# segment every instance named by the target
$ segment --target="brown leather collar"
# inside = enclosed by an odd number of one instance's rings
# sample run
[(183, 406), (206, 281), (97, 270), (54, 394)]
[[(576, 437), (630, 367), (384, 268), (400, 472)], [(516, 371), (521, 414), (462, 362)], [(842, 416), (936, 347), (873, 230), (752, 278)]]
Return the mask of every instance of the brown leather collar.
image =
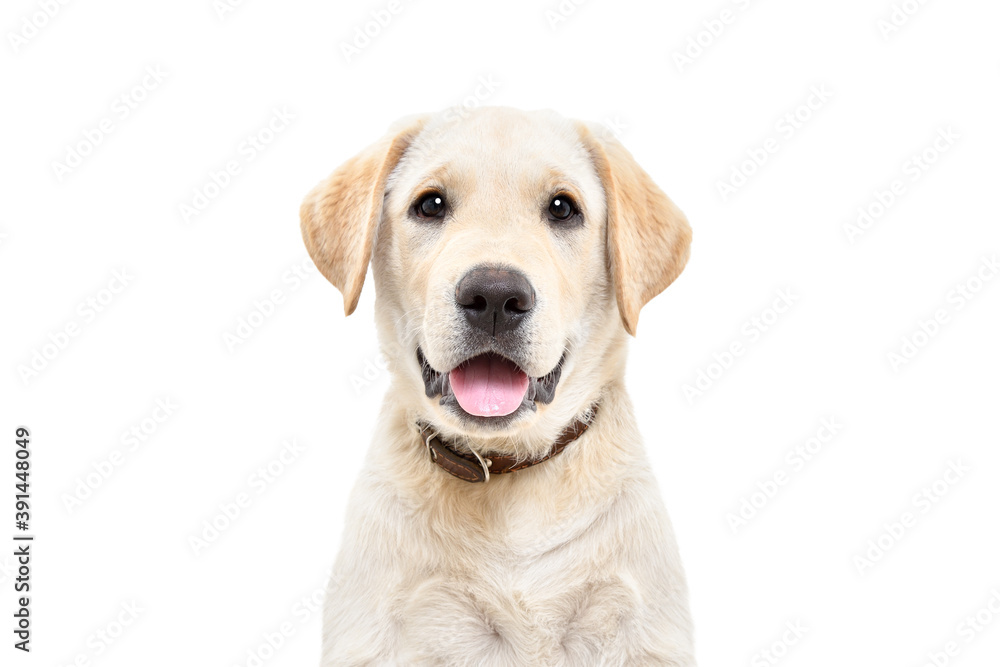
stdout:
[(443, 441), (431, 425), (418, 422), (422, 439), (426, 445), (432, 461), (452, 475), (469, 483), (488, 482), (491, 474), (506, 474), (539, 464), (557, 455), (571, 443), (580, 437), (593, 422), (597, 409), (596, 403), (591, 409), (589, 422), (579, 418), (562, 431), (547, 454), (536, 459), (520, 460), (512, 456), (502, 455), (491, 455), (479, 457), (475, 454), (470, 455), (458, 452)]

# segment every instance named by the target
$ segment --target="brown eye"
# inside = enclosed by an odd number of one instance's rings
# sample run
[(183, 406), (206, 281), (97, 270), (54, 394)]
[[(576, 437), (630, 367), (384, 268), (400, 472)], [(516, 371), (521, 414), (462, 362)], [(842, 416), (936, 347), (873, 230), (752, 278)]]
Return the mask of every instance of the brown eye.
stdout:
[(578, 213), (578, 209), (572, 199), (565, 195), (558, 195), (551, 200), (548, 211), (550, 218), (556, 221), (564, 221), (568, 220)]
[(442, 194), (436, 192), (432, 192), (425, 195), (419, 199), (415, 207), (415, 212), (419, 217), (426, 218), (437, 218), (443, 215), (445, 208), (445, 201)]

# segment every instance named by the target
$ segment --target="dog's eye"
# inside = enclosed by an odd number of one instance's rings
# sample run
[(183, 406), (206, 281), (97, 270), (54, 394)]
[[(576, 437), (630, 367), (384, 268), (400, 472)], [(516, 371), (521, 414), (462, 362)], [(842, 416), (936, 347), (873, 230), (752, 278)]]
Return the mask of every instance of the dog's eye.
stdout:
[(579, 211), (572, 199), (565, 195), (558, 195), (552, 199), (548, 210), (550, 218), (557, 221), (566, 221), (573, 217)]
[(414, 208), (415, 213), (420, 217), (425, 218), (436, 218), (441, 216), (445, 209), (445, 201), (442, 194), (435, 192), (431, 192), (420, 198)]

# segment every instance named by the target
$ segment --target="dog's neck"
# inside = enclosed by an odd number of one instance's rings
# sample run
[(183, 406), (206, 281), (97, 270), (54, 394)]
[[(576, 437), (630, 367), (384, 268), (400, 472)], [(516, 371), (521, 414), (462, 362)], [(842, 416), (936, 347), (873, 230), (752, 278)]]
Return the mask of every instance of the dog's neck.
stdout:
[(431, 460), (446, 472), (457, 478), (472, 483), (489, 482), (491, 475), (508, 474), (539, 464), (559, 454), (585, 432), (596, 417), (597, 407), (596, 402), (581, 416), (573, 420), (557, 437), (547, 452), (533, 458), (523, 458), (486, 451), (482, 453), (467, 443), (466, 447), (472, 454), (458, 451), (441, 437), (433, 426), (428, 423), (418, 421), (417, 425), (420, 430), (420, 436), (426, 447)]

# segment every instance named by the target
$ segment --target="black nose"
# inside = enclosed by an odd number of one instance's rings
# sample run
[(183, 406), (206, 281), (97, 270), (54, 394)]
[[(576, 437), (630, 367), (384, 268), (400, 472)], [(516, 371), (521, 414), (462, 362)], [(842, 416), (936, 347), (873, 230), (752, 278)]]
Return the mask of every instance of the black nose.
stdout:
[(469, 271), (459, 282), (456, 288), (456, 300), (459, 308), (463, 310), (471, 325), (493, 336), (516, 328), (529, 314), (534, 305), (534, 290), (526, 277), (521, 272), (495, 267), (478, 267)]

